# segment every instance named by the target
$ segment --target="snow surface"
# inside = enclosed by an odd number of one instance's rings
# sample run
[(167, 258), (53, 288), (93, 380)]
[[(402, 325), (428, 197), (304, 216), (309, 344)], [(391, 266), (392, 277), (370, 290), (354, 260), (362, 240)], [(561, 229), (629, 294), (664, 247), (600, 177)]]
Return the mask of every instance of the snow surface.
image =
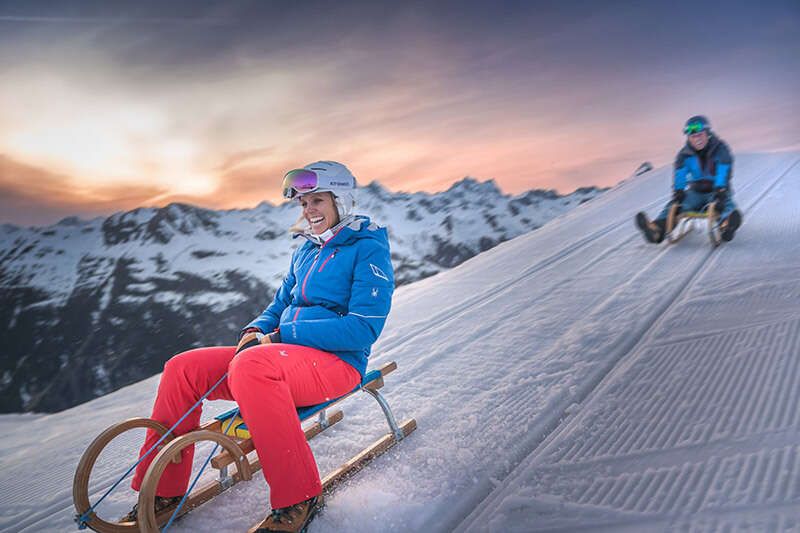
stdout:
[[(398, 289), (388, 327), (375, 347), (371, 366), (395, 359), (400, 369), (387, 377), (384, 391), (398, 418), (415, 417), (418, 431), (334, 492), (310, 532), (357, 531), (800, 531), (800, 221), (800, 153), (739, 155), (736, 162), (735, 199), (744, 213), (744, 223), (735, 240), (714, 250), (701, 231), (672, 246), (647, 245), (632, 224), (633, 213), (645, 207), (652, 216), (668, 198), (670, 168), (662, 168), (631, 179), (537, 230), (493, 248), (454, 269)], [(129, 416), (148, 416), (159, 378), (154, 377), (56, 415), (7, 415), (0, 417), (0, 529), (12, 531), (73, 531), (71, 492), (72, 473), (83, 450), (102, 429)], [(322, 473), (330, 471), (387, 430), (380, 409), (366, 394), (343, 403), (345, 419), (311, 441)], [(171, 531), (243, 531), (266, 513), (267, 488), (260, 473), (250, 483), (242, 483), (178, 521)], [(125, 434), (101, 457), (91, 483), (99, 492), (112, 482), (136, 453), (141, 434)], [(130, 490), (100, 506), (100, 515), (114, 518), (126, 512), (135, 499)], [(229, 408), (230, 402), (210, 402), (205, 417)]]

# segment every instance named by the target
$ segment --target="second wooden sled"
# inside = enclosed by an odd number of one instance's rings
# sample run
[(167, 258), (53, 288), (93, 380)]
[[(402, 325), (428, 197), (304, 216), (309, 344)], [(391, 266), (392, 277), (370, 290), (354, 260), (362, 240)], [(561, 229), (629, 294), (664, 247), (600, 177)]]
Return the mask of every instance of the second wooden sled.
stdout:
[[(185, 514), (241, 481), (250, 479), (261, 467), (259, 459), (246, 456), (255, 449), (245, 424), (238, 415), (238, 409), (233, 409), (204, 424), (198, 429), (177, 437), (165, 439), (144, 476), (138, 499), (138, 516), (136, 522), (114, 522), (103, 519), (95, 511), (89, 499), (89, 478), (93, 467), (102, 450), (117, 436), (133, 428), (150, 428), (163, 435), (169, 429), (154, 420), (143, 418), (130, 419), (109, 428), (98, 436), (89, 446), (80, 460), (73, 483), (73, 499), (77, 511), (76, 520), (80, 529), (88, 528), (103, 533), (157, 532), (169, 521)], [(316, 421), (304, 429), (307, 441), (344, 418), (341, 409), (328, 414), (327, 410), (359, 390), (366, 392), (378, 401), (389, 426), (389, 432), (340, 467), (322, 479), (323, 492), (329, 492), (342, 480), (359, 470), (416, 429), (416, 421), (412, 418), (398, 424), (386, 400), (380, 391), (384, 384), (383, 377), (397, 368), (396, 362), (390, 362), (367, 373), (360, 384), (346, 395), (318, 405), (298, 408), (298, 415), (302, 423), (316, 416)], [(182, 449), (201, 441), (211, 441), (222, 447), (223, 451), (210, 460), (210, 464), (219, 471), (219, 478), (191, 491), (177, 513), (174, 506), (161, 511), (157, 516), (154, 510), (155, 491), (162, 474), (170, 462), (179, 462)], [(230, 465), (236, 465), (236, 472), (229, 473)]]
[(667, 239), (670, 244), (674, 244), (681, 240), (693, 230), (697, 222), (701, 221), (705, 219), (707, 222), (707, 232), (710, 240), (713, 246), (718, 246), (721, 241), (721, 232), (719, 226), (719, 217), (716, 211), (714, 203), (709, 203), (703, 211), (695, 211), (679, 212), (679, 204), (673, 204), (668, 213), (665, 230)]

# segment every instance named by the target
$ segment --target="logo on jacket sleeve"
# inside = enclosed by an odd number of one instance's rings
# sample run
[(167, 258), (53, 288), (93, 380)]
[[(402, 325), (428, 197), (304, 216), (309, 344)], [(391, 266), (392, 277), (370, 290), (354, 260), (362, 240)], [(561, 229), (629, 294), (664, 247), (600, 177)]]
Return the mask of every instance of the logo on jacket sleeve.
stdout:
[(371, 263), (370, 262), (370, 267), (372, 271), (373, 275), (386, 281), (390, 281), (388, 277), (380, 268), (375, 265)]

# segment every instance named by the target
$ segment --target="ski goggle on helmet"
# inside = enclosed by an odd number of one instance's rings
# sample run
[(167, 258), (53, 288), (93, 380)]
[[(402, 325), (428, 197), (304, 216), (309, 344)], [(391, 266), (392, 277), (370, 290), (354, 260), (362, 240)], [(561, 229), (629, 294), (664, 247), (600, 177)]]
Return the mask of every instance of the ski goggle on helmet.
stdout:
[(344, 165), (334, 162), (321, 161), (323, 162), (313, 163), (302, 168), (289, 171), (284, 178), (282, 187), (283, 195), (288, 200), (307, 193), (328, 191), (335, 193), (341, 190), (351, 190), (356, 188), (355, 178)]
[(317, 192), (332, 192), (341, 217), (350, 214), (355, 204), (355, 198), (356, 180), (352, 173), (342, 164), (334, 161), (318, 161), (302, 168), (289, 171), (284, 178), (282, 186), (282, 193), (285, 198), (291, 199), (307, 194)]
[(710, 124), (707, 118), (703, 116), (697, 115), (699, 116), (694, 116), (688, 119), (684, 127), (683, 131), (685, 135), (689, 135), (699, 133), (703, 131), (710, 131)]

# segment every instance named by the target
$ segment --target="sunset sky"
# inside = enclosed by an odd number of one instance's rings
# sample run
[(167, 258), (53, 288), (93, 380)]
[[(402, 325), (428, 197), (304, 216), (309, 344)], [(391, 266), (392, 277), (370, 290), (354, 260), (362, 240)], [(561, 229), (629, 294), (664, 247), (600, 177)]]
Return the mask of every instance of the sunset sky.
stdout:
[(800, 148), (800, 4), (797, 0), (750, 2), (722, 1), (401, 2), (193, 1), (0, 1), (0, 223), (47, 224), (69, 215), (88, 217), (179, 200), (210, 208), (252, 207), (264, 199), (278, 203), (283, 172), (321, 158), (345, 162), (364, 185), (376, 179), (391, 190), (443, 190), (464, 176), (495, 180), (504, 192), (515, 193), (532, 188), (553, 188), (565, 193), (586, 185), (611, 185), (628, 176), (644, 160), (668, 165), (684, 141), (680, 128), (687, 117), (702, 112), (736, 153)]

